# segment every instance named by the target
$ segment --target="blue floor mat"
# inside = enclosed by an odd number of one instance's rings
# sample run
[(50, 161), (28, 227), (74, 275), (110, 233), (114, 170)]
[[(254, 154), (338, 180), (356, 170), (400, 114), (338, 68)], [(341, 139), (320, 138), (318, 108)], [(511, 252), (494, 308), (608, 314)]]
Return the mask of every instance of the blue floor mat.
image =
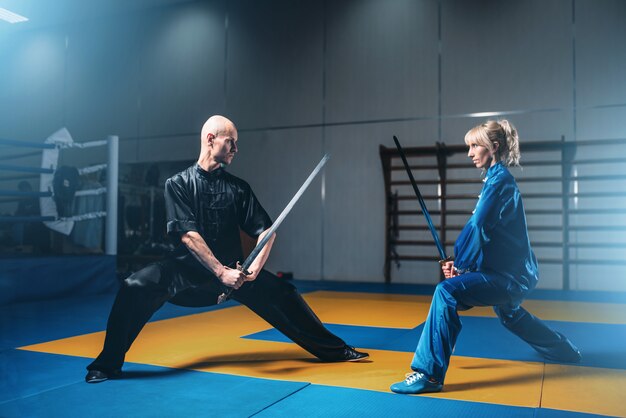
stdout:
[[(460, 356), (541, 362), (546, 361), (527, 344), (504, 328), (496, 318), (474, 317), (462, 317), (463, 329), (458, 339), (454, 354)], [(580, 323), (557, 321), (544, 321), (550, 326), (567, 336), (582, 352), (584, 360), (578, 365), (618, 369), (626, 369), (626, 325), (614, 324)], [(393, 328), (369, 327), (328, 324), (328, 329), (341, 337), (350, 344), (360, 348), (413, 352), (423, 328), (423, 324), (411, 330)], [(284, 342), (290, 342), (287, 338), (273, 328), (246, 336), (244, 338)]]
[(0, 353), (0, 361), (3, 373), (10, 372), (11, 382), (4, 378), (0, 384), (0, 414), (3, 418), (26, 417), (154, 417), (199, 416), (240, 417), (254, 414), (306, 387), (309, 383), (260, 379), (176, 369), (129, 363), (125, 365), (123, 379), (94, 384), (84, 384), (85, 367), (89, 360), (74, 357), (17, 351), (11, 352)]
[[(504, 417), (517, 418), (588, 418), (601, 416), (562, 411), (540, 410), (529, 408), (432, 398), (424, 396), (411, 396), (352, 389), (310, 385), (258, 414), (259, 417), (323, 417), (327, 418), (342, 417), (425, 417), (434, 418), (467, 417), (496, 418)], [(542, 415), (536, 415), (537, 411), (542, 411)]]

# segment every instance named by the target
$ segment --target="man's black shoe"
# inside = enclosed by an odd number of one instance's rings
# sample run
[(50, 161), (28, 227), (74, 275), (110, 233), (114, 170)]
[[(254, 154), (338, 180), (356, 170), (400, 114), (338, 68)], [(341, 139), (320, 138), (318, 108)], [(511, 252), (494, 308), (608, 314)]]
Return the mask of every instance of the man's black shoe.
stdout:
[(117, 370), (110, 373), (105, 372), (97, 370), (89, 370), (84, 380), (88, 383), (98, 383), (117, 377), (121, 374), (121, 370)]
[(340, 361), (345, 361), (354, 362), (366, 359), (369, 357), (369, 353), (361, 352), (357, 351), (354, 347), (347, 346), (344, 348), (343, 359)]

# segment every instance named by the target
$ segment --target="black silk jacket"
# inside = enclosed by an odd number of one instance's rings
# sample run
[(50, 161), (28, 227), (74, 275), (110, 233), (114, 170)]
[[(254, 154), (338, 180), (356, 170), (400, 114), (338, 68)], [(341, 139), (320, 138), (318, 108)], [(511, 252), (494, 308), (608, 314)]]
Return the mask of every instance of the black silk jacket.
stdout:
[(201, 235), (215, 256), (222, 264), (233, 266), (237, 261), (243, 262), (240, 229), (250, 236), (255, 238), (272, 225), (272, 221), (257, 199), (248, 183), (220, 168), (208, 173), (196, 164), (168, 179), (165, 185), (165, 198), (167, 221), (167, 231), (178, 244), (173, 256), (180, 262), (195, 269), (201, 269), (212, 275), (209, 271), (205, 269), (180, 240), (182, 233), (195, 230)]

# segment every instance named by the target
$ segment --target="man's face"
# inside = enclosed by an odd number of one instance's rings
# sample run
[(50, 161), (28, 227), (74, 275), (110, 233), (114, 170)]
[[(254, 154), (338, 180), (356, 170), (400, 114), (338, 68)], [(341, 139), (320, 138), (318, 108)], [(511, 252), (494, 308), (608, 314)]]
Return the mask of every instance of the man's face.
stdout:
[(215, 161), (219, 163), (227, 165), (231, 163), (235, 154), (238, 150), (237, 143), (237, 132), (235, 129), (231, 129), (213, 138), (213, 144), (212, 146), (213, 150), (212, 154)]

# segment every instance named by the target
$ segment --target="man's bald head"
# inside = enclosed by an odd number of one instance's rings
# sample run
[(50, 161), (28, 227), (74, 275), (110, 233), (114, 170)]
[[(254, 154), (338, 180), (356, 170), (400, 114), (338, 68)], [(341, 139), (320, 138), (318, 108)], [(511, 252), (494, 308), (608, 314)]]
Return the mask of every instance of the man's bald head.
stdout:
[(234, 123), (227, 118), (223, 116), (219, 115), (214, 115), (209, 118), (204, 124), (202, 128), (201, 135), (202, 147), (206, 146), (207, 144), (208, 135), (212, 133), (214, 137), (222, 136), (220, 135), (235, 136), (236, 138), (237, 132)]
[(199, 160), (201, 167), (205, 166), (209, 168), (230, 164), (238, 150), (237, 145), (238, 134), (234, 123), (225, 117), (218, 115), (214, 115), (209, 118), (202, 127), (201, 136), (201, 150)]

